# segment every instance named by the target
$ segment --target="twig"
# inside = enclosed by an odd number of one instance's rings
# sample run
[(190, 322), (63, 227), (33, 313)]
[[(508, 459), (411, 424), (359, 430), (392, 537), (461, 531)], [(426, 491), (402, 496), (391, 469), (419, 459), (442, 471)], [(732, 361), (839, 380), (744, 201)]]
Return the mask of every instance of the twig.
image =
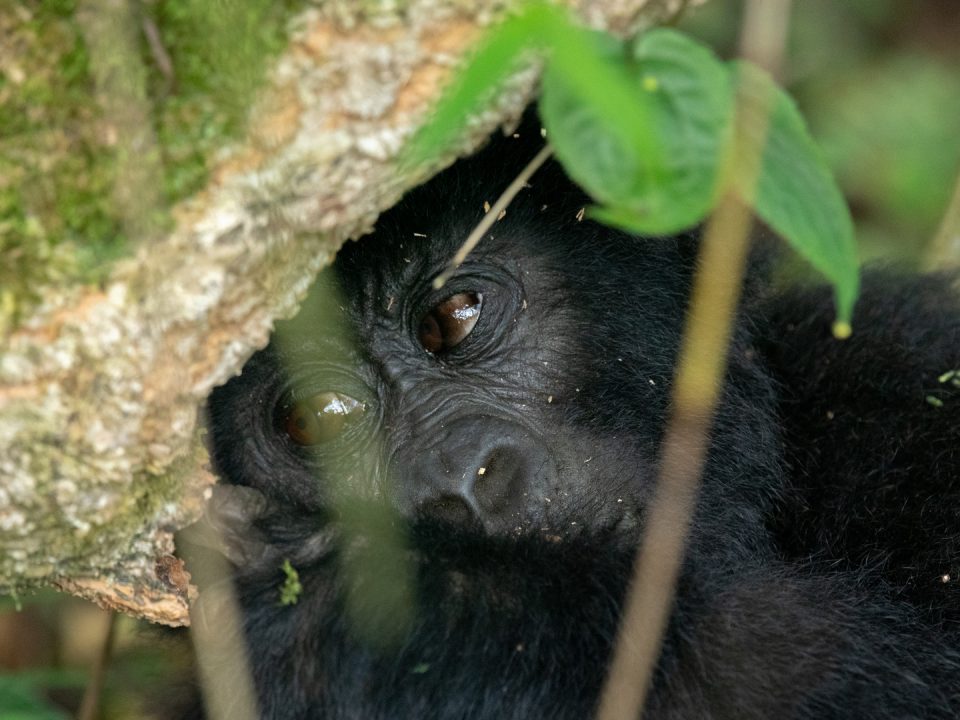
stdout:
[(680, 5), (670, 18), (668, 18), (663, 24), (668, 27), (676, 27), (686, 16), (687, 12), (689, 9), (691, 0), (681, 0)]
[(137, 33), (136, 8), (123, 0), (79, 0), (75, 16), (89, 52), (91, 74), (103, 112), (104, 122), (115, 145), (115, 162), (113, 200), (127, 237), (137, 241), (145, 241), (158, 237), (161, 232), (164, 205), (160, 146), (152, 122), (152, 109), (147, 87), (147, 71), (142, 58)]
[[(646, 513), (646, 523), (627, 597), (621, 629), (597, 716), (599, 720), (637, 720), (643, 708), (672, 606), (709, 442), (709, 431), (721, 393), (732, 330), (749, 248), (749, 233), (752, 216), (742, 199), (727, 192), (705, 229), (681, 348), (673, 395), (671, 417), (665, 433), (657, 487)], [(749, 0), (743, 28), (742, 52), (758, 62), (776, 67), (781, 63), (790, 0)], [(765, 132), (737, 133), (737, 171), (754, 187), (760, 171)], [(766, 128), (769, 118), (770, 102), (737, 102), (736, 127)], [(754, 39), (759, 32), (778, 39), (781, 47)]]
[(254, 720), (259, 716), (247, 650), (244, 638), (242, 614), (233, 584), (228, 580), (230, 569), (225, 557), (215, 554), (206, 554), (191, 561), (190, 568), (203, 590), (190, 609), (191, 633), (206, 714), (211, 720)]
[(776, 78), (782, 78), (791, 4), (791, 0), (747, 0), (744, 13), (740, 42), (740, 53), (741, 57), (763, 68)]
[(657, 488), (646, 512), (646, 522), (622, 619), (622, 627), (597, 720), (634, 720), (642, 709), (669, 615), (700, 482), (710, 427), (722, 385), (728, 344), (749, 245), (750, 212), (735, 197), (727, 196), (713, 215), (704, 236), (675, 385), (672, 414), (664, 438)]
[(176, 78), (172, 60), (163, 42), (159, 29), (153, 19), (145, 13), (140, 16), (141, 26), (152, 56), (157, 68), (166, 81), (166, 91), (168, 92), (176, 85)]
[(500, 196), (483, 218), (472, 231), (455, 255), (448, 267), (435, 278), (432, 286), (437, 289), (441, 288), (479, 242), (514, 198), (534, 174), (552, 154), (552, 149), (549, 144), (542, 148), (536, 155), (523, 169)]
[(113, 646), (117, 621), (117, 613), (109, 612), (107, 616), (107, 624), (102, 644), (88, 684), (85, 691), (77, 716), (77, 720), (95, 720), (99, 713), (100, 703)]
[(925, 265), (928, 269), (933, 270), (960, 265), (960, 175), (957, 180), (953, 196), (936, 235), (927, 254)]

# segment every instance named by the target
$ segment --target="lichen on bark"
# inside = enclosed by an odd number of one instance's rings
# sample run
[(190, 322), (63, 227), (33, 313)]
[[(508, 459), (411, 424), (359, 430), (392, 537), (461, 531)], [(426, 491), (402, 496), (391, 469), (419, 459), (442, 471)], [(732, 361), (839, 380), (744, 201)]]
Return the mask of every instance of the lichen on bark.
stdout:
[[(154, 237), (154, 225), (132, 232), (143, 236), (92, 285), (77, 275), (42, 283), (35, 300), (6, 331), (0, 356), (0, 592), (52, 584), (118, 609), (170, 624), (186, 623), (189, 578), (173, 557), (172, 531), (197, 518), (211, 478), (200, 436), (202, 403), (212, 387), (235, 374), (249, 355), (267, 342), (274, 320), (292, 314), (317, 273), (344, 241), (370, 231), (378, 213), (395, 203), (404, 190), (477, 147), (496, 126), (517, 119), (534, 91), (536, 70), (519, 71), (446, 157), (426, 167), (401, 172), (395, 159), (474, 38), (509, 5), (499, 0), (422, 0), (358, 3), (335, 0), (306, 7), (291, 19), (282, 52), (272, 60), (239, 141), (212, 154), (204, 185), (174, 206), (165, 231)], [(590, 23), (624, 32), (663, 17), (682, 3), (678, 0), (583, 0), (578, 4)], [(77, 25), (72, 1), (62, 17), (77, 32), (95, 32), (96, 22)], [(163, 83), (148, 80), (145, 101), (156, 108)], [(162, 152), (171, 147), (161, 124), (155, 141)], [(133, 137), (137, 123), (128, 119), (116, 132)], [(163, 163), (165, 198), (170, 201), (169, 168)], [(111, 204), (119, 228), (124, 226), (122, 208)], [(100, 71), (100, 87), (110, 87), (109, 72)], [(108, 5), (121, 14), (129, 7), (118, 0)], [(38, 13), (38, 2), (20, 5)], [(0, 69), (10, 58), (0, 50)]]

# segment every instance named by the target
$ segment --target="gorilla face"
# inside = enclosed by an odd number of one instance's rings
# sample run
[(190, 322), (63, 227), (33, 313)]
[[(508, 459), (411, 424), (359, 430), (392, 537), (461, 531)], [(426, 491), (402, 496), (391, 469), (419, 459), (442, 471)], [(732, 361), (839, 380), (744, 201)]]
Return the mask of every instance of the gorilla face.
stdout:
[[(375, 236), (347, 246), (314, 289), (298, 318), (279, 327), (275, 341), (212, 401), (217, 464), (233, 482), (261, 489), (267, 496), (307, 507), (328, 507), (348, 497), (383, 500), (410, 521), (428, 517), (493, 536), (534, 534), (559, 539), (585, 532), (609, 532), (633, 540), (653, 481), (691, 269), (692, 238), (670, 238), (639, 241), (582, 220), (586, 198), (553, 167), (542, 171), (441, 289), (431, 285), (465, 237), (531, 152), (528, 139), (501, 139), (501, 152), (511, 158), (492, 176), (473, 161), (456, 166), (445, 179), (418, 190), (382, 220)], [(745, 465), (768, 464), (769, 432), (762, 428), (764, 380), (746, 363), (735, 363), (728, 410), (718, 428), (752, 451), (717, 468), (730, 492), (743, 485), (738, 478), (757, 475)], [(740, 395), (752, 399), (746, 412), (736, 410)]]
[[(348, 245), (318, 281), (297, 317), (279, 325), (272, 342), (209, 400), (212, 453), (222, 479), (210, 515), (225, 531), (260, 708), (264, 717), (384, 720), (398, 718), (575, 720), (593, 713), (619, 623), (621, 606), (654, 484), (698, 236), (638, 239), (583, 219), (587, 199), (554, 164), (542, 168), (442, 289), (432, 285), (491, 202), (539, 148), (539, 130), (527, 126), (412, 192), (381, 219), (374, 235)], [(957, 718), (960, 706), (960, 658), (950, 618), (960, 617), (952, 587), (919, 583), (955, 565), (959, 403), (932, 417), (913, 391), (959, 361), (960, 323), (948, 316), (942, 282), (910, 303), (876, 292), (868, 281), (858, 333), (844, 345), (829, 342), (830, 293), (807, 289), (780, 295), (753, 285), (744, 294), (672, 613), (644, 717)], [(298, 571), (303, 590), (294, 606), (279, 603), (285, 561)], [(891, 348), (904, 348), (896, 368), (877, 361)], [(919, 318), (924, 332), (904, 333)]]

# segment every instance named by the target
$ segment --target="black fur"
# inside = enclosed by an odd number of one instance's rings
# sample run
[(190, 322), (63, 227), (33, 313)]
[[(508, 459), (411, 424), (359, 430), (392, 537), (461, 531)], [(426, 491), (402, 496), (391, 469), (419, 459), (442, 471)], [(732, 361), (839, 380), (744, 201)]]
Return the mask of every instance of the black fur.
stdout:
[[(588, 201), (553, 164), (539, 172), (443, 292), (431, 291), (429, 282), (536, 147), (536, 128), (501, 140), (412, 193), (380, 221), (376, 235), (345, 247), (298, 317), (280, 328), (277, 340), (210, 400), (213, 452), (224, 481), (256, 490), (238, 493), (252, 516), (228, 529), (262, 714), (272, 718), (586, 718), (595, 708), (645, 512), (668, 408), (674, 363), (696, 252), (697, 236), (638, 240), (577, 217)], [(868, 281), (855, 318), (855, 337), (843, 343), (828, 337), (833, 310), (825, 289), (767, 290), (762, 278), (751, 281), (743, 304), (672, 619), (644, 718), (954, 718), (960, 716), (960, 396), (936, 377), (960, 365), (960, 315), (948, 279)], [(291, 397), (332, 387), (367, 400), (373, 420), (352, 434), (352, 443), (306, 453), (290, 444), (277, 417)], [(416, 344), (418, 318), (441, 298), (471, 289), (484, 292), (484, 307), (475, 330), (453, 352), (433, 357)], [(487, 478), (510, 503), (467, 519), (423, 494), (446, 475), (434, 466), (440, 456), (457, 475), (494, 460), (509, 467)], [(296, 605), (279, 605), (283, 558), (298, 569), (303, 590)], [(333, 313), (322, 309), (333, 286), (342, 294)]]

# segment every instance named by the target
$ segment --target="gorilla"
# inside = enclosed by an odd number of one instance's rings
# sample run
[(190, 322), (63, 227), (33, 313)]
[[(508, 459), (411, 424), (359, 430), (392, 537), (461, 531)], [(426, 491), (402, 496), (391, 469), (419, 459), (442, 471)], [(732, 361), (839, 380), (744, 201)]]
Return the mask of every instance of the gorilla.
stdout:
[[(211, 451), (222, 482), (209, 513), (225, 537), (260, 714), (268, 718), (573, 719), (593, 716), (605, 677), (657, 470), (682, 326), (698, 249), (698, 233), (642, 239), (592, 222), (581, 211), (590, 201), (556, 163), (542, 168), (442, 289), (431, 284), (492, 202), (541, 145), (540, 129), (527, 123), (413, 191), (381, 218), (373, 235), (346, 246), (318, 280), (297, 317), (278, 326), (273, 341), (209, 399)], [(772, 280), (777, 251), (759, 228), (672, 610), (643, 718), (960, 718), (960, 394), (951, 372), (960, 368), (960, 305), (952, 277), (907, 278), (888, 272), (867, 273), (850, 340), (832, 339), (833, 306), (828, 288)], [(281, 591), (295, 571), (293, 597)], [(204, 716), (199, 699), (188, 717)]]

